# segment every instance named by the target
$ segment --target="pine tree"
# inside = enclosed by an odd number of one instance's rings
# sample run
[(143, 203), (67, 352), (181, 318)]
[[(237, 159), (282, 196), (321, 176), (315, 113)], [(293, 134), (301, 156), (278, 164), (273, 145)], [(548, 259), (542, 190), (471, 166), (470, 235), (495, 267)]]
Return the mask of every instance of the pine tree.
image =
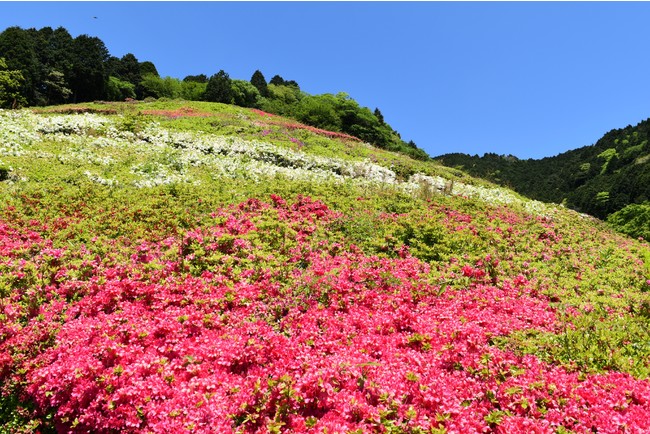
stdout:
[(379, 109), (377, 108), (375, 108), (374, 113), (375, 117), (379, 120), (379, 123), (383, 125), (385, 123), (383, 115)]
[(268, 85), (261, 71), (256, 70), (251, 78), (250, 83), (257, 88), (261, 96), (268, 97), (269, 93), (268, 89)]

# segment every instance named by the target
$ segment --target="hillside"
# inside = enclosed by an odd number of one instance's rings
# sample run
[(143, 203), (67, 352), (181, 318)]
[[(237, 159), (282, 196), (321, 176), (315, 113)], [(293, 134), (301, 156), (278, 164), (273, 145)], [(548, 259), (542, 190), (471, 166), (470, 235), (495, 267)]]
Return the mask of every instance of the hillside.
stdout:
[(346, 93), (312, 95), (302, 90), (296, 80), (286, 80), (276, 73), (268, 82), (261, 70), (256, 70), (248, 80), (232, 78), (224, 69), (212, 74), (189, 75), (183, 78), (161, 77), (151, 61), (139, 61), (134, 54), (128, 53), (120, 58), (111, 55), (101, 39), (84, 34), (74, 37), (63, 27), (53, 29), (49, 27), (24, 29), (14, 26), (0, 32), (0, 108), (32, 107), (98, 101), (111, 101), (177, 99), (233, 104), (241, 107), (261, 109), (266, 112), (289, 117), (313, 127), (354, 136), (378, 147), (426, 161), (430, 157), (412, 141), (407, 142), (388, 124), (378, 107), (373, 111), (360, 105)]
[(255, 109), (205, 102), (135, 102), (94, 103), (0, 112), (0, 432), (247, 433), (380, 433), (517, 433), (650, 432), (650, 244), (611, 232), (599, 219), (535, 201), (453, 169), (377, 148), (349, 134), (321, 129)]
[(486, 154), (481, 157), (462, 154), (447, 154), (434, 158), (438, 161), (450, 167), (461, 168), (468, 173), (509, 187), (526, 196), (546, 202), (563, 203), (573, 209), (590, 214), (603, 219), (631, 204), (641, 204), (650, 200), (650, 146), (649, 142), (650, 120), (646, 120), (636, 125), (610, 131), (594, 144), (560, 154), (556, 156), (535, 160), (521, 160), (511, 156), (501, 156), (494, 154)]

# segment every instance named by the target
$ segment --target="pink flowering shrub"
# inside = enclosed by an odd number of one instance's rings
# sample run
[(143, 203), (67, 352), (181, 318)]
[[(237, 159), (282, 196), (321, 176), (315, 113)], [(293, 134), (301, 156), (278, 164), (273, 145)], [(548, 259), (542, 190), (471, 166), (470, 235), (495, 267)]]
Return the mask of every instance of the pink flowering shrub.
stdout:
[(362, 141), (358, 138), (344, 133), (326, 130), (295, 122), (281, 121), (274, 121), (267, 120), (255, 122), (255, 125), (262, 127), (277, 126), (285, 128), (288, 130), (301, 130), (308, 131), (315, 134), (330, 138), (343, 139), (358, 142)]
[[(94, 212), (89, 205), (72, 206), (60, 217), (43, 221), (23, 218), (6, 208), (0, 226), (0, 383), (4, 399), (12, 395), (33, 406), (32, 417), (44, 419), (50, 414), (57, 432), (448, 432), (556, 433), (563, 429), (579, 433), (650, 432), (650, 382), (619, 372), (586, 373), (494, 344), (516, 333), (551, 334), (560, 331), (563, 317), (545, 291), (546, 273), (533, 271), (534, 266), (569, 254), (560, 228), (544, 218), (526, 217), (504, 209), (465, 212), (436, 205), (411, 215), (385, 213), (367, 218), (380, 223), (368, 238), (362, 223), (302, 195), (291, 202), (273, 194), (268, 202), (253, 199), (216, 210), (203, 219), (184, 218), (182, 226), (165, 225), (164, 210), (155, 225), (134, 223), (125, 237), (122, 219), (147, 222), (147, 214), (102, 210), (114, 218), (97, 220), (93, 237), (84, 237), (84, 221)], [(532, 265), (512, 256), (514, 243), (523, 236), (536, 240), (525, 257), (536, 259)], [(69, 243), (83, 237), (87, 243)]]
[(142, 114), (148, 115), (163, 116), (174, 119), (184, 117), (210, 117), (215, 115), (212, 113), (199, 111), (191, 107), (182, 107), (175, 110), (143, 110)]

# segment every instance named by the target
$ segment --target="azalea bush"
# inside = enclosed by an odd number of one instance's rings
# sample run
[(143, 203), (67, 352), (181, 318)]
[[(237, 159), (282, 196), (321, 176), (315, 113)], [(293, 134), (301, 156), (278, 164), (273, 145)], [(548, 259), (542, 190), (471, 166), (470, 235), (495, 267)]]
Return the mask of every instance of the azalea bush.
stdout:
[[(650, 428), (650, 331), (650, 245), (614, 234), (602, 222), (565, 210), (531, 202), (500, 188), (459, 178), (452, 185), (434, 169), (425, 169), (403, 179), (386, 160), (354, 157), (356, 151), (330, 157), (274, 142), (276, 130), (263, 141), (161, 126), (177, 120), (161, 114), (40, 114), (3, 112), (1, 166), (8, 168), (0, 190), (0, 432), (166, 432), (463, 433), (480, 432), (527, 433), (648, 432)], [(248, 122), (272, 116), (250, 111)], [(320, 137), (335, 148), (341, 138)], [(189, 115), (192, 121), (209, 122), (209, 117)]]

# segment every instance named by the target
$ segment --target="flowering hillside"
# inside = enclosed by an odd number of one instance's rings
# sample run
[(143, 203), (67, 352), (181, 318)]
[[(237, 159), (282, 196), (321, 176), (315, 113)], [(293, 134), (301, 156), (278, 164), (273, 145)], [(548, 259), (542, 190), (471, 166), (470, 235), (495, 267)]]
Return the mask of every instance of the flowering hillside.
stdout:
[(385, 433), (650, 433), (650, 245), (615, 234), (596, 219), (524, 199), (509, 191), (444, 168), (375, 149), (353, 137), (319, 130), (261, 112), (214, 104), (134, 103), (69, 107), (52, 112), (0, 112), (0, 432)]

